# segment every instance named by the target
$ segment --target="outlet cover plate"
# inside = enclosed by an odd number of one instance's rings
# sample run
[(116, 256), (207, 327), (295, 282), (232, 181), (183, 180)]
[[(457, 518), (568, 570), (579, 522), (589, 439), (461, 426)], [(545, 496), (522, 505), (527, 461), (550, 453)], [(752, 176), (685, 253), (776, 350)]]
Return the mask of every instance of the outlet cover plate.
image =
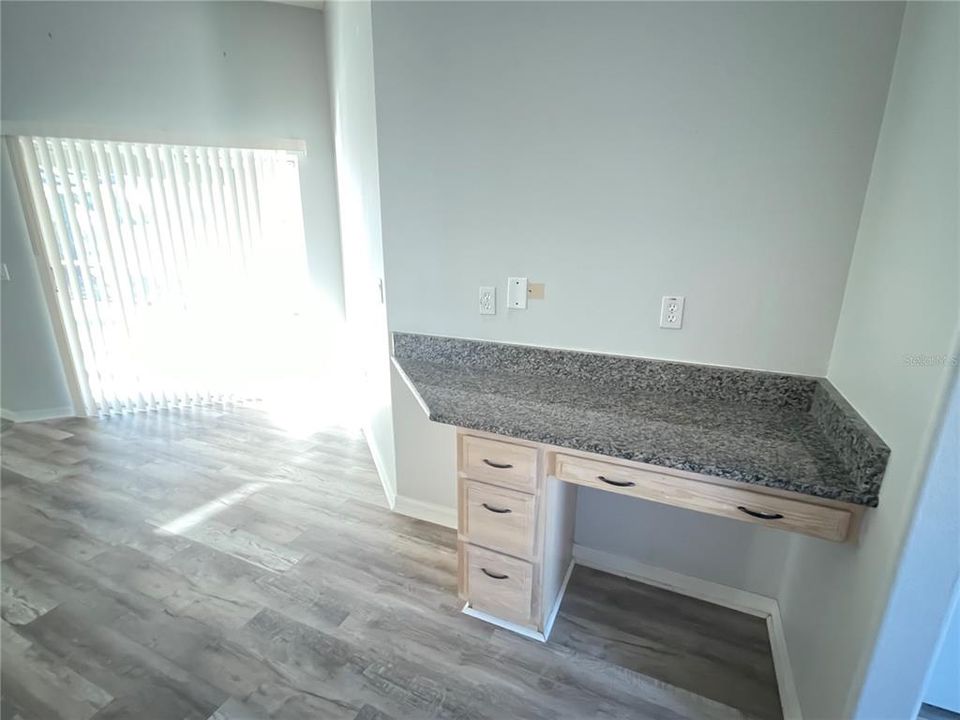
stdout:
[(669, 329), (681, 329), (684, 309), (684, 296), (663, 296), (662, 300), (660, 318), (660, 328)]
[(496, 296), (495, 287), (491, 286), (481, 286), (479, 289), (479, 311), (481, 315), (496, 315)]

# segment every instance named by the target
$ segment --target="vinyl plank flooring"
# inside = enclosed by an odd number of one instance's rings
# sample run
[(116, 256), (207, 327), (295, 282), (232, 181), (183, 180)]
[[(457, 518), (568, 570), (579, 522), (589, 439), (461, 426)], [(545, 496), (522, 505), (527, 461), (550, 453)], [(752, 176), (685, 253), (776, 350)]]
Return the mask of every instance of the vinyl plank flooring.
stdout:
[[(288, 570), (298, 563), (304, 556), (303, 552), (274, 542), (257, 534), (210, 519), (205, 519), (196, 523), (190, 523), (169, 532), (208, 546), (259, 567), (280, 572)], [(162, 529), (169, 528), (176, 523), (175, 519), (167, 523), (157, 523), (157, 527)]]
[(267, 720), (268, 717), (262, 709), (255, 707), (231, 697), (215, 710), (213, 714), (209, 716), (208, 720)]
[(54, 655), (26, 640), (4, 622), (0, 645), (0, 676), (5, 700), (23, 716), (41, 718), (55, 717), (67, 720), (87, 720), (95, 715), (99, 709), (110, 703), (113, 699), (109, 693), (75, 672)]
[(735, 703), (759, 717), (775, 717), (781, 709), (765, 620), (693, 598), (680, 596), (640, 583), (627, 583), (612, 575), (584, 567), (576, 567), (551, 641), (621, 666), (663, 679), (680, 687), (698, 691), (726, 703)]
[(540, 644), (463, 615), (456, 591), (456, 531), (390, 513), (362, 435), (346, 428), (327, 427), (308, 437), (293, 437), (254, 406), (12, 424), (1, 435), (3, 683), (0, 716), (5, 720), (103, 720), (119, 718), (230, 720), (329, 718), (348, 720), (555, 718), (645, 718), (651, 720), (780, 718), (768, 642), (756, 619), (604, 574), (577, 569), (550, 643)]
[(115, 700), (103, 708), (103, 716), (132, 718), (139, 717), (162, 720), (178, 718), (206, 718), (225, 700), (227, 695), (187, 670), (171, 662), (155, 651), (126, 637), (108, 624), (89, 621), (88, 607), (79, 603), (65, 603), (24, 629), (35, 644), (62, 658), (71, 669), (111, 694)]
[(40, 588), (27, 577), (11, 567), (4, 567), (0, 575), (0, 588), (2, 588), (2, 602), (0, 602), (0, 615), (5, 622), (11, 625), (24, 625), (41, 616), (58, 605), (59, 601), (50, 597)]
[(0, 561), (5, 560), (29, 549), (35, 546), (36, 543), (21, 535), (5, 527), (0, 532)]

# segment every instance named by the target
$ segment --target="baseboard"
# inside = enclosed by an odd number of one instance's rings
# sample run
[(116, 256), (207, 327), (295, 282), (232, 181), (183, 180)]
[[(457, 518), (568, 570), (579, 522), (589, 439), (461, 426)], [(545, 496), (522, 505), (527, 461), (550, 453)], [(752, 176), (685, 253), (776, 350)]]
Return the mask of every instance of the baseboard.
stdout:
[(392, 508), (397, 513), (447, 527), (457, 529), (457, 508), (427, 502), (403, 496), (398, 494), (395, 498), (395, 502)]
[(778, 604), (775, 611), (767, 617), (767, 624), (775, 670), (777, 679), (784, 720), (802, 720), (802, 715), (800, 703), (789, 658), (784, 629)]
[(643, 563), (631, 558), (575, 544), (573, 550), (574, 559), (579, 564), (616, 575), (633, 579), (649, 584), (761, 617), (766, 617), (772, 614), (777, 606), (776, 600), (764, 596), (686, 575)]
[(32, 422), (72, 417), (76, 416), (73, 407), (60, 407), (47, 409), (20, 411), (15, 411), (4, 409), (0, 409), (0, 417), (15, 423), (26, 422)]
[(571, 558), (569, 565), (555, 601), (553, 608), (545, 620), (543, 632), (545, 640), (549, 638), (557, 616), (571, 576), (576, 562)]
[(365, 426), (361, 429), (365, 439), (384, 492), (388, 505), (391, 510), (395, 510), (397, 494), (396, 488), (392, 481), (391, 475), (387, 471), (378, 447), (372, 440), (372, 433), (368, 427)]
[(472, 608), (468, 603), (463, 606), (462, 612), (467, 615), (528, 638), (541, 642), (546, 642), (547, 639), (545, 634), (531, 628), (520, 625)]
[(631, 579), (767, 619), (766, 620), (783, 713), (784, 720), (802, 720), (800, 705), (787, 650), (779, 606), (775, 599), (649, 565), (627, 557), (575, 544), (573, 551), (574, 560), (577, 564)]

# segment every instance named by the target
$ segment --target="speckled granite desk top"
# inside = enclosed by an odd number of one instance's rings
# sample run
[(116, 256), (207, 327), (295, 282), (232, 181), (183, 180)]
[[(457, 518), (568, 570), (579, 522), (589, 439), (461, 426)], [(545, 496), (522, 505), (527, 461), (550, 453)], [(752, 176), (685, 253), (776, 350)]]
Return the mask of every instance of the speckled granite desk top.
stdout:
[(876, 506), (889, 449), (825, 379), (772, 373), (418, 335), (394, 333), (394, 359), (428, 409), (430, 419), (437, 422), (639, 462), (867, 506)]

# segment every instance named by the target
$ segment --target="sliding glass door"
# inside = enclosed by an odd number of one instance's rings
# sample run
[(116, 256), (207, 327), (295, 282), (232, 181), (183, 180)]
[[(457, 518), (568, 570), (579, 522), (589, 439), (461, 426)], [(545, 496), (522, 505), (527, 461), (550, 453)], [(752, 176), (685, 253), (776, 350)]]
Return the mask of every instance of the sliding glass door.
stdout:
[(106, 414), (256, 398), (283, 365), (284, 344), (309, 293), (307, 277), (297, 155), (290, 152), (39, 137), (18, 137), (10, 140), (40, 248), (50, 272), (49, 283), (85, 412)]

